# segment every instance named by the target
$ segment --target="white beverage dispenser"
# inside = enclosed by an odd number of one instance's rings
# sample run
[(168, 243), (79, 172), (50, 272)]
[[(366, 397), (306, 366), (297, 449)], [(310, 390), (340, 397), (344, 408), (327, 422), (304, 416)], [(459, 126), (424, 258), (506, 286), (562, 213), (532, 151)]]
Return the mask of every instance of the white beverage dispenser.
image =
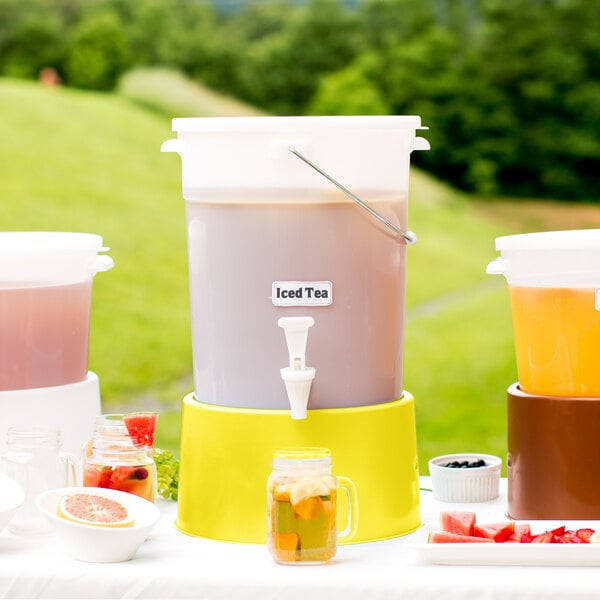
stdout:
[(416, 238), (407, 228), (409, 160), (411, 151), (428, 149), (428, 142), (415, 134), (422, 127), (419, 116), (361, 117), (249, 117), (173, 119), (178, 138), (164, 142), (162, 150), (181, 155), (183, 194), (186, 201), (195, 390), (183, 400), (178, 527), (189, 534), (235, 541), (264, 542), (265, 485), (274, 449), (287, 445), (330, 447), (337, 468), (356, 482), (360, 515), (356, 542), (404, 534), (420, 525), (417, 460), (413, 397), (402, 386), (404, 309), (407, 246)]

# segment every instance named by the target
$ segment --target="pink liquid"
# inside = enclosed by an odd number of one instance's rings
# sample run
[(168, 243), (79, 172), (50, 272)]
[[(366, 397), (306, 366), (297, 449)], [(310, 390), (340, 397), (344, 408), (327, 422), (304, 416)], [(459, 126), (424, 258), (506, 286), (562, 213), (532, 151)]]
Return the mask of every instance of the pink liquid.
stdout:
[(0, 289), (0, 390), (10, 390), (45, 387), (74, 383), (85, 379), (87, 372), (90, 309), (92, 279), (76, 284), (44, 286), (13, 284), (1, 284)]
[[(213, 194), (206, 203), (187, 203), (195, 393), (200, 401), (219, 405), (257, 408), (290, 408), (279, 368), (288, 366), (289, 359), (284, 333), (277, 323), (279, 317), (313, 315), (315, 322), (308, 335), (306, 365), (316, 368), (308, 408), (321, 408), (359, 406), (393, 401), (402, 396), (402, 365), (406, 243), (354, 203), (336, 192), (315, 196), (287, 191), (256, 192), (254, 198), (238, 192), (237, 199), (251, 200), (246, 203), (216, 202)], [(329, 306), (287, 307), (274, 306), (271, 299), (273, 281), (332, 281), (334, 302)], [(374, 193), (358, 191), (360, 196), (399, 227), (406, 229), (406, 200), (395, 197), (373, 200)], [(288, 201), (275, 203), (283, 197)]]

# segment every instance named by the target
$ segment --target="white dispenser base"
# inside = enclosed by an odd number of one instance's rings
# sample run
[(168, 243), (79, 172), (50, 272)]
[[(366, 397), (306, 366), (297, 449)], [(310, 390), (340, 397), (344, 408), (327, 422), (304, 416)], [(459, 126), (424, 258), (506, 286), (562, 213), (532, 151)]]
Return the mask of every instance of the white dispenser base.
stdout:
[(67, 385), (19, 390), (0, 391), (0, 452), (4, 451), (6, 444), (6, 432), (11, 427), (30, 429), (36, 427), (48, 428), (57, 427), (61, 430), (62, 449), (79, 457), (83, 446), (92, 436), (95, 418), (101, 414), (101, 403), (99, 381), (95, 373), (89, 372), (83, 381)]

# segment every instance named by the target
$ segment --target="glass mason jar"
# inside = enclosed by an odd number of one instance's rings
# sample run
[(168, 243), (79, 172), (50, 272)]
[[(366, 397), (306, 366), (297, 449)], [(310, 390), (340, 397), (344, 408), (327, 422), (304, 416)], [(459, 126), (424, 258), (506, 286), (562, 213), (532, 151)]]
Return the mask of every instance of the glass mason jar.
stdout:
[[(338, 538), (351, 538), (356, 531), (358, 518), (355, 485), (347, 478), (333, 476), (331, 472), (331, 454), (328, 449), (307, 447), (277, 450), (274, 455), (271, 472), (267, 484), (268, 536), (267, 546), (276, 562), (285, 564), (312, 563), (326, 562), (336, 555)], [(348, 495), (348, 527), (338, 535), (336, 525), (338, 480)]]
[(6, 449), (0, 458), (0, 471), (4, 471), (24, 488), (26, 495), (24, 502), (10, 522), (8, 530), (19, 535), (43, 533), (49, 532), (51, 528), (48, 522), (35, 506), (35, 498), (41, 492), (50, 489), (76, 485), (76, 462), (74, 457), (61, 451), (61, 435), (58, 429), (27, 429), (9, 428), (7, 432)]
[(113, 489), (132, 493), (153, 502), (155, 501), (157, 475), (154, 461), (145, 448), (136, 447), (133, 443), (121, 415), (102, 415), (96, 419), (95, 428), (92, 440), (91, 451), (88, 449), (83, 468), (83, 485), (87, 486)]

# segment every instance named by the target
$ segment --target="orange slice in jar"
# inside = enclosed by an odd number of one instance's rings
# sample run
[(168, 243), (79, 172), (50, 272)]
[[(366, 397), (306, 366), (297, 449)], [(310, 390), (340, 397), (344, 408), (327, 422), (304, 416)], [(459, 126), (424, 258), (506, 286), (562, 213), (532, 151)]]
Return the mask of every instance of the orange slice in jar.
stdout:
[(290, 501), (297, 516), (302, 519), (308, 520), (316, 518), (323, 509), (322, 496), (330, 496), (331, 490), (327, 481), (322, 478), (311, 476), (301, 478), (294, 483), (290, 491)]
[(278, 549), (290, 551), (294, 551), (299, 549), (299, 537), (297, 533), (291, 532), (293, 533), (275, 533), (275, 547)]
[(323, 504), (320, 497), (317, 496), (304, 499), (293, 507), (295, 514), (300, 518), (306, 520), (316, 519), (323, 508)]

